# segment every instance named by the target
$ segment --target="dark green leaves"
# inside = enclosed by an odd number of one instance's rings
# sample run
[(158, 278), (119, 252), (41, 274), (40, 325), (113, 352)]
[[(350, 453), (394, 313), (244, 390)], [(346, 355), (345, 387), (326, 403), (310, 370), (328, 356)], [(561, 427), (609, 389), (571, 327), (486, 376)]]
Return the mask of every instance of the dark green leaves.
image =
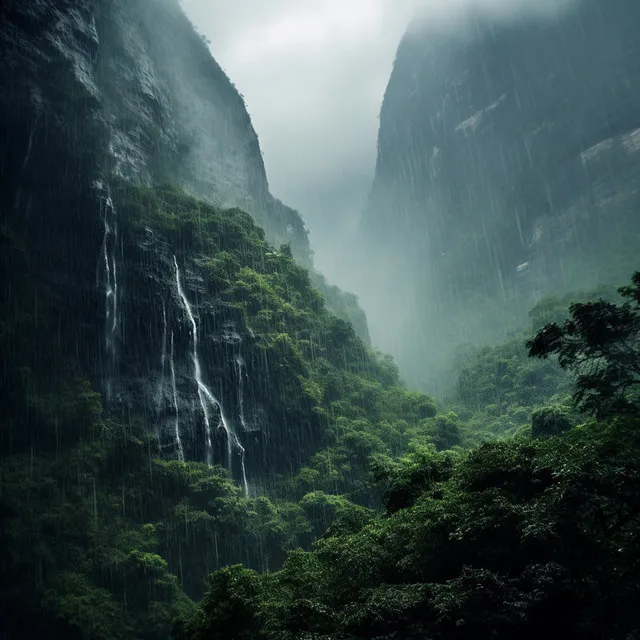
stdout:
[(527, 342), (530, 355), (539, 358), (547, 358), (551, 355), (557, 355), (560, 366), (576, 374), (575, 402), (582, 411), (601, 418), (620, 412), (637, 411), (639, 398), (638, 393), (640, 381), (640, 291), (640, 272), (633, 275), (632, 286), (624, 287), (619, 290), (622, 296), (630, 300), (620, 305), (602, 300), (584, 303), (573, 303), (570, 308), (570, 318), (561, 326), (555, 323), (549, 324), (539, 331), (535, 337)]

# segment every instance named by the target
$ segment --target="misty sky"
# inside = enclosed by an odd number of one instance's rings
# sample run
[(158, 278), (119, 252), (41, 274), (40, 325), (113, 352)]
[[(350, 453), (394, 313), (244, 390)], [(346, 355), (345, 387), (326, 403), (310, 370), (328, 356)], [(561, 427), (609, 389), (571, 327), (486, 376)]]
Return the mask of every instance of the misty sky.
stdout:
[(325, 268), (330, 255), (331, 238), (341, 235), (347, 221), (357, 219), (361, 199), (369, 189), (374, 171), (379, 110), (399, 41), (413, 13), (413, 0), (226, 0), (183, 0), (183, 6), (198, 29), (209, 37), (213, 54), (244, 96), (255, 128), (258, 133), (272, 193), (300, 211), (309, 227), (318, 265)]
[(211, 0), (183, 0), (182, 4), (195, 26), (211, 40), (212, 53), (244, 96), (261, 144), (272, 193), (300, 211), (310, 229), (318, 266), (330, 277), (337, 278), (332, 271), (331, 252), (343, 250), (339, 238), (353, 227), (358, 218), (361, 204), (369, 189), (374, 172), (379, 110), (398, 44), (418, 5), (426, 5), (430, 19), (457, 16), (473, 5), (502, 13), (526, 7), (543, 8), (564, 0), (389, 0)]

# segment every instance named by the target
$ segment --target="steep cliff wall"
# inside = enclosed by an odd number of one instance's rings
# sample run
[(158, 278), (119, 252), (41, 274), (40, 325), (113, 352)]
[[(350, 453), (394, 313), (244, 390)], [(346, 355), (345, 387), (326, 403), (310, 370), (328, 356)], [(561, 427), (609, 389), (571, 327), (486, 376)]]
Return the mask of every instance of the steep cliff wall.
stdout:
[[(308, 261), (309, 249), (305, 228), (298, 214), (271, 196), (256, 135), (242, 99), (174, 0), (142, 0), (106, 2), (99, 0), (71, 0), (56, 2), (39, 1), (27, 3), (5, 2), (0, 36), (4, 53), (2, 110), (3, 116), (2, 157), (16, 157), (28, 166), (29, 160), (46, 155), (53, 165), (49, 167), (50, 180), (59, 181), (56, 170), (62, 168), (61, 153), (77, 158), (84, 152), (80, 167), (87, 180), (110, 171), (141, 184), (171, 181), (191, 194), (220, 206), (240, 206), (252, 214), (266, 229), (274, 243), (290, 243), (297, 256)], [(51, 135), (60, 135), (64, 144), (56, 144)], [(15, 171), (26, 169), (17, 161)]]
[(640, 8), (633, 0), (584, 1), (550, 19), (494, 23), (476, 16), (448, 31), (434, 30), (424, 23), (413, 25), (400, 45), (381, 111), (376, 175), (361, 226), (362, 245), (373, 265), (361, 284), (374, 342), (396, 354), (401, 368), (414, 383), (432, 385), (459, 342), (495, 339), (519, 324), (530, 305), (542, 296), (605, 282), (623, 282), (633, 269), (640, 241), (640, 74), (638, 69)]
[[(284, 334), (288, 331), (312, 341), (314, 357), (323, 357), (328, 342), (340, 344), (340, 365), (352, 339), (359, 367), (369, 357), (349, 326), (326, 314), (322, 300), (286, 253), (280, 259), (297, 279), (269, 298), (265, 265), (277, 255), (247, 214), (224, 207), (241, 207), (265, 228), (267, 238), (276, 245), (286, 242), (299, 263), (310, 265), (310, 250), (301, 217), (270, 195), (258, 142), (242, 99), (174, 0), (40, 0), (4, 3), (1, 10), (0, 45), (3, 63), (0, 73), (0, 177), (2, 293), (2, 351), (6, 365), (0, 380), (6, 424), (0, 437), (6, 447), (44, 446), (48, 437), (33, 424), (14, 426), (12, 404), (21, 402), (26, 376), (40, 393), (76, 376), (86, 377), (100, 390), (111, 415), (142, 421), (156, 433), (160, 450), (166, 455), (228, 466), (238, 484), (255, 483), (301, 462), (321, 442), (326, 421), (304, 389), (304, 369), (292, 368)], [(324, 328), (296, 327), (281, 307), (280, 294), (293, 306), (314, 304), (314, 315)], [(342, 316), (358, 312), (356, 303), (318, 282), (345, 307)], [(156, 193), (149, 186), (168, 182), (212, 205), (207, 207), (168, 187)], [(252, 314), (262, 313), (263, 326), (243, 308), (256, 289), (267, 297), (252, 306)], [(231, 282), (245, 292), (237, 299), (224, 299)], [(300, 283), (313, 301), (293, 300)], [(217, 268), (228, 276), (211, 281)]]

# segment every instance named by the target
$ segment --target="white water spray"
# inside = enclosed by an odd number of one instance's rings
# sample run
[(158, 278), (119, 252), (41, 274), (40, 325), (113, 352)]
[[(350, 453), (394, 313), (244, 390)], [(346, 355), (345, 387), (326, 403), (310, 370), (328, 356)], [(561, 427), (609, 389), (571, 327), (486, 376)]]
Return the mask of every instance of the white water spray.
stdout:
[[(116, 345), (118, 325), (118, 286), (116, 257), (118, 244), (118, 230), (116, 210), (107, 186), (107, 195), (104, 201), (103, 210), (103, 224), (104, 230), (101, 250), (103, 266), (101, 270), (103, 271), (102, 284), (105, 294), (105, 342), (109, 363), (110, 373), (112, 374), (115, 367), (116, 357)], [(111, 375), (107, 382), (107, 399), (111, 400)], [(98, 285), (100, 277), (100, 270), (98, 276)], [(102, 188), (101, 183), (97, 185)]]
[[(241, 355), (237, 355), (235, 360), (238, 370), (238, 394), (239, 420), (243, 430), (248, 431), (244, 413), (244, 400), (243, 396), (244, 374), (244, 361)], [(237, 436), (235, 436), (237, 446), (238, 446), (241, 452), (241, 465), (243, 484), (246, 496), (248, 496), (249, 492), (245, 466), (245, 450), (238, 440)]]
[(238, 386), (237, 393), (239, 412), (239, 419), (243, 430), (247, 431), (249, 430), (246, 423), (244, 412), (244, 400), (243, 396), (244, 374), (244, 361), (241, 355), (237, 355), (235, 359), (239, 383)]
[(244, 460), (245, 450), (226, 418), (221, 404), (214, 396), (202, 379), (198, 350), (198, 341), (197, 324), (190, 304), (183, 290), (180, 277), (180, 272), (175, 255), (173, 257), (176, 276), (176, 284), (178, 293), (192, 328), (193, 351), (192, 356), (194, 364), (194, 376), (197, 386), (198, 396), (204, 417), (206, 442), (206, 463), (211, 467), (213, 463), (213, 454), (211, 436), (211, 427), (209, 411), (210, 406), (218, 410), (220, 417), (218, 427), (224, 429), (227, 441), (227, 463), (230, 471), (232, 467), (233, 446), (235, 445), (240, 453), (243, 487), (248, 494), (248, 486)]
[(249, 497), (249, 489), (247, 477), (246, 473), (245, 460), (245, 449), (241, 444), (236, 434), (234, 432), (233, 436), (236, 447), (239, 449), (240, 453), (241, 467), (241, 471), (243, 487), (246, 496)]
[(184, 462), (184, 452), (181, 440), (180, 431), (180, 426), (177, 391), (175, 371), (174, 358), (174, 337), (173, 332), (171, 332), (170, 341), (171, 348), (170, 353), (170, 368), (172, 388), (172, 396), (175, 415), (175, 437), (178, 453), (178, 457), (181, 462)]

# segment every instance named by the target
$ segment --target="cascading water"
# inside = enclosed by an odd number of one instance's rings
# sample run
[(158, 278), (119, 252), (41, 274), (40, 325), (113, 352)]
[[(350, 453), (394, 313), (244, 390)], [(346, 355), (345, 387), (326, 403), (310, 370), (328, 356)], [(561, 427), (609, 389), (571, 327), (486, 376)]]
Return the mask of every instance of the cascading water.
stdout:
[(170, 342), (171, 347), (170, 352), (170, 367), (173, 405), (175, 414), (174, 431), (175, 439), (179, 460), (183, 463), (185, 459), (180, 432), (180, 425), (178, 401), (174, 359), (174, 335), (171, 331)]
[[(238, 380), (238, 403), (239, 421), (244, 432), (248, 431), (244, 413), (244, 394), (243, 390), (244, 384), (244, 361), (241, 355), (237, 355), (235, 361), (237, 366)], [(245, 451), (236, 437), (236, 443), (241, 451), (241, 464), (243, 484), (246, 496), (249, 494), (248, 484), (245, 466)]]
[(245, 460), (245, 449), (241, 444), (236, 434), (233, 432), (234, 443), (238, 449), (240, 453), (240, 458), (241, 472), (243, 487), (246, 496), (249, 496), (249, 490), (248, 481), (246, 473)]
[(233, 447), (236, 447), (240, 455), (242, 480), (245, 492), (248, 493), (248, 486), (244, 459), (245, 455), (245, 450), (224, 414), (222, 406), (203, 381), (198, 351), (198, 339), (197, 324), (190, 304), (183, 290), (180, 276), (180, 272), (175, 255), (173, 256), (177, 290), (182, 303), (192, 328), (192, 358), (194, 365), (194, 377), (197, 387), (198, 396), (204, 419), (205, 427), (206, 463), (211, 467), (213, 463), (213, 453), (211, 436), (210, 407), (219, 412), (219, 420), (218, 427), (225, 431), (227, 442), (227, 462), (229, 470), (232, 470)]
[(244, 393), (243, 389), (244, 385), (244, 361), (241, 355), (237, 355), (235, 358), (235, 362), (237, 367), (238, 383), (237, 396), (239, 417), (240, 423), (244, 431), (248, 431), (244, 413)]
[[(200, 363), (198, 353), (198, 342), (197, 325), (189, 302), (182, 288), (179, 269), (175, 255), (173, 257), (175, 270), (177, 290), (192, 327), (192, 340), (193, 348), (192, 357), (194, 364), (194, 375), (197, 386), (198, 396), (204, 417), (205, 426), (206, 464), (211, 466), (213, 457), (209, 411), (207, 404), (207, 399), (212, 404), (219, 407), (219, 404), (210, 392), (202, 380)], [(229, 432), (222, 421), (229, 441)]]
[[(112, 391), (112, 379), (116, 366), (118, 328), (119, 324), (118, 313), (118, 290), (117, 267), (118, 232), (117, 215), (108, 186), (106, 196), (102, 198), (103, 238), (101, 250), (101, 257), (102, 265), (98, 270), (98, 284), (103, 286), (105, 294), (105, 346), (108, 359), (107, 368), (107, 400), (111, 401)], [(101, 182), (96, 182), (96, 188), (105, 189)]]

